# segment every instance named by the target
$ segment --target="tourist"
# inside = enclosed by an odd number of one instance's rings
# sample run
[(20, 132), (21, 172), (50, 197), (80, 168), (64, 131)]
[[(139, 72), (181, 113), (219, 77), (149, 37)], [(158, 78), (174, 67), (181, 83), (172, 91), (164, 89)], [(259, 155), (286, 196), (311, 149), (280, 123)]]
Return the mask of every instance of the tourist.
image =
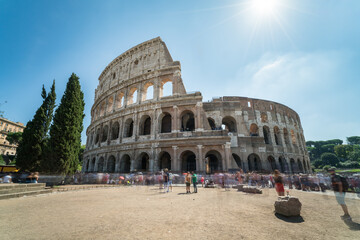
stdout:
[(343, 219), (347, 219), (351, 218), (347, 207), (345, 203), (345, 194), (347, 190), (348, 186), (348, 185), (345, 178), (335, 173), (335, 168), (333, 167), (331, 168), (328, 169), (329, 174), (330, 172), (332, 185), (338, 204), (342, 207), (344, 214), (344, 215), (340, 217)]
[(204, 176), (201, 176), (201, 182), (203, 188), (204, 186), (204, 180), (205, 182)]
[(275, 189), (278, 194), (278, 196), (285, 196), (285, 192), (284, 188), (283, 179), (281, 175), (280, 174), (279, 170), (275, 170), (274, 173)]
[(191, 193), (190, 191), (191, 177), (190, 172), (187, 172), (186, 176), (185, 177), (186, 191), (186, 193)]
[(12, 177), (10, 173), (7, 173), (3, 178), (3, 183), (12, 183)]
[(172, 191), (172, 185), (174, 177), (174, 176), (169, 170), (169, 180), (168, 185), (170, 189), (171, 193)]
[(197, 183), (198, 179), (197, 181), (197, 176), (193, 171), (192, 173), (192, 181), (194, 189), (194, 193), (197, 193)]
[(169, 169), (165, 168), (163, 174), (164, 190), (164, 192), (169, 192), (169, 175), (168, 170)]
[(32, 183), (38, 183), (39, 173), (40, 172), (36, 172), (33, 174)]

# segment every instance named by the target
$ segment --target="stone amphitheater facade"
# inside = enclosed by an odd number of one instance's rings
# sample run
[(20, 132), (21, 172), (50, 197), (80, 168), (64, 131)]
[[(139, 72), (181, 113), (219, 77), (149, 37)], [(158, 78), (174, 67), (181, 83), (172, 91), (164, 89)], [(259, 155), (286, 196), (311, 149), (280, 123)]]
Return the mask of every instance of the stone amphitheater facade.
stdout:
[[(86, 132), (87, 141), (83, 164), (83, 172), (108, 172), (123, 173), (136, 171), (154, 172), (167, 168), (175, 172), (190, 171), (194, 170), (200, 173), (210, 173), (236, 170), (269, 172), (278, 169), (283, 173), (311, 172), (309, 158), (305, 145), (304, 135), (299, 116), (296, 112), (285, 105), (270, 101), (243, 97), (222, 97), (214, 99), (210, 102), (203, 102), (201, 92), (187, 93), (181, 77), (181, 64), (173, 60), (164, 42), (158, 37), (135, 46), (113, 60), (100, 75), (99, 84), (95, 92), (95, 99), (91, 111), (91, 123)], [(172, 89), (170, 94), (165, 97), (164, 88)]]

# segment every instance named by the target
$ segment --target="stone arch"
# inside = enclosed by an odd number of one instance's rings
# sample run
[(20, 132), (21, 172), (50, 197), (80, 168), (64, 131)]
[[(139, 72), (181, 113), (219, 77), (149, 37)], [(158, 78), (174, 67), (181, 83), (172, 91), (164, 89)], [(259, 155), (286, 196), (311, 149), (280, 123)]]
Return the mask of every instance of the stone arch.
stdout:
[(297, 169), (295, 161), (292, 157), (290, 160), (290, 171), (291, 173), (295, 173)]
[(222, 170), (222, 157), (220, 153), (218, 151), (214, 150), (211, 150), (206, 153), (205, 158), (207, 159), (206, 163), (206, 167), (207, 173), (214, 173), (218, 172)]
[(229, 116), (227, 116), (222, 119), (222, 124), (224, 124), (225, 125), (227, 130), (230, 132), (237, 132), (236, 121), (233, 117)]
[(163, 113), (163, 115), (161, 119), (160, 130), (161, 133), (170, 133), (172, 129), (172, 118), (170, 114), (166, 112), (167, 113)]
[(173, 83), (171, 79), (165, 79), (161, 81), (160, 89), (159, 94), (160, 99), (162, 97), (171, 96), (173, 92)]
[(286, 170), (286, 167), (285, 169), (286, 164), (286, 160), (284, 158), (280, 156), (278, 160), (279, 161), (279, 165), (280, 169), (279, 169), (283, 174)]
[(259, 136), (259, 129), (257, 125), (258, 124), (252, 123), (250, 126), (250, 136)]
[(193, 112), (189, 110), (184, 110), (186, 111), (183, 111), (180, 118), (181, 120), (181, 130), (184, 131), (194, 131), (195, 129), (195, 120)]
[(304, 170), (301, 162), (300, 159), (297, 160), (298, 164), (298, 172), (304, 172)]
[(137, 103), (138, 99), (138, 91), (136, 87), (134, 87), (130, 89), (128, 96), (128, 105)]
[(216, 130), (216, 128), (215, 121), (211, 118), (209, 116), (208, 121), (208, 122), (210, 126), (211, 130)]
[(99, 142), (100, 138), (100, 128), (98, 128), (96, 132), (95, 143), (96, 144)]
[(118, 121), (115, 121), (112, 125), (111, 136), (111, 140), (114, 140), (119, 138), (119, 130), (120, 126)]
[(102, 102), (100, 105), (100, 112), (99, 110), (100, 116), (104, 116), (105, 112), (105, 102)]
[(275, 171), (273, 170), (277, 169), (276, 164), (276, 162), (273, 156), (268, 156), (268, 159), (269, 165), (272, 171)]
[(261, 122), (263, 123), (267, 123), (268, 121), (268, 117), (266, 113), (262, 112), (261, 115)]
[(90, 170), (90, 160), (89, 157), (86, 161), (85, 167), (84, 171), (85, 170), (84, 172), (89, 172)]
[(238, 168), (243, 169), (243, 166), (241, 158), (236, 154), (233, 153), (232, 156), (238, 167)]
[(97, 172), (103, 172), (104, 168), (104, 157), (100, 157), (97, 164)]
[(159, 154), (159, 169), (163, 169), (168, 168), (166, 169), (171, 170), (171, 156), (168, 152), (164, 151)]
[(125, 93), (121, 92), (117, 94), (116, 101), (116, 108), (120, 108), (124, 106), (124, 94)]
[(149, 115), (145, 115), (141, 117), (140, 124), (139, 129), (140, 127), (139, 135), (150, 135), (151, 133), (151, 119)]
[(277, 145), (281, 145), (281, 141), (280, 132), (279, 128), (276, 126), (274, 128), (274, 132), (275, 144)]
[(114, 156), (112, 155), (108, 158), (107, 163), (107, 172), (112, 173), (116, 172), (115, 171), (115, 162), (116, 160)]
[(90, 163), (89, 170), (87, 171), (91, 172), (94, 172), (96, 160), (95, 156), (94, 158), (92, 158)]
[(134, 121), (133, 122), (132, 118), (130, 118), (126, 120), (124, 126), (124, 130), (123, 134), (124, 133), (123, 137), (125, 138), (132, 137), (133, 133), (133, 129)]
[(102, 136), (101, 142), (103, 142), (107, 141), (108, 137), (108, 129), (109, 129), (108, 125), (106, 125), (103, 127)]
[(253, 153), (248, 156), (248, 161), (249, 171), (260, 171), (262, 169), (261, 160), (260, 158), (257, 154)]
[(181, 170), (186, 172), (189, 171), (196, 171), (196, 154), (191, 151), (187, 150), (183, 152), (182, 152), (180, 156), (181, 162)]
[(154, 86), (153, 82), (150, 81), (145, 84), (144, 85), (142, 93), (142, 101), (149, 100), (154, 98)]
[(150, 160), (149, 155), (145, 152), (143, 152), (139, 155), (137, 163), (137, 168), (136, 170), (140, 171), (145, 172), (149, 171), (149, 165), (150, 161), (148, 160)]
[(287, 145), (289, 145), (289, 136), (288, 131), (285, 127), (283, 130), (285, 143)]
[(121, 159), (120, 164), (120, 172), (127, 173), (129, 173), (131, 168), (131, 159), (129, 155), (128, 154), (124, 154)]
[(271, 135), (270, 130), (268, 126), (263, 126), (263, 130), (264, 140), (265, 144), (271, 144)]
[(113, 108), (114, 100), (113, 96), (110, 96), (108, 99), (107, 108), (107, 112), (112, 112)]

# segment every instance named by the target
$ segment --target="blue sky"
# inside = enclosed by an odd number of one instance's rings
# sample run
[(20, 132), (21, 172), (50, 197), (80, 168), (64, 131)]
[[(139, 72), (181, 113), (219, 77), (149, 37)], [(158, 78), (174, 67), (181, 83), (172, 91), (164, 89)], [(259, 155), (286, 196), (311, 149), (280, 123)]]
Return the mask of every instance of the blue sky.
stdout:
[[(79, 76), (85, 97), (85, 110), (84, 129), (90, 125), (90, 110), (94, 100), (94, 93), (100, 73), (113, 59), (128, 49), (142, 42), (158, 36), (166, 43), (174, 60), (180, 60), (182, 67), (182, 77), (187, 91), (201, 91), (205, 101), (217, 96), (245, 96), (271, 100), (285, 104), (299, 113), (302, 123), (306, 140), (322, 140), (338, 138), (345, 140), (347, 136), (360, 135), (360, 113), (358, 105), (360, 101), (360, 1), (314, 0), (267, 0), (274, 3), (268, 6), (261, 0), (148, 1), (118, 1), (102, 0), (52, 1), (0, 0), (0, 108), (8, 119), (25, 123), (31, 119), (42, 101), (40, 96), (42, 84), (49, 89), (54, 78), (59, 103), (68, 79), (73, 71)], [(81, 141), (86, 142), (85, 130)]]

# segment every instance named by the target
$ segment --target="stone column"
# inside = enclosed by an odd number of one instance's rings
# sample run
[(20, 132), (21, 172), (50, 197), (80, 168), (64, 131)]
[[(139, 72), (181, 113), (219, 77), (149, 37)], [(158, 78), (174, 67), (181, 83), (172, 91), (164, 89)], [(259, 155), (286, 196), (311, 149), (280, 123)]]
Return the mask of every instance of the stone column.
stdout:
[(179, 121), (178, 117), (179, 119), (178, 112), (178, 107), (175, 105), (174, 107), (173, 105), (174, 113), (172, 117), (173, 118), (172, 121), (172, 132), (179, 132), (180, 130), (178, 126)]
[(196, 104), (195, 121), (195, 131), (203, 131), (204, 129), (202, 118), (201, 110), (202, 110), (203, 103), (201, 102), (197, 102)]
[(202, 172), (206, 171), (204, 169), (204, 159), (202, 149), (203, 149), (203, 145), (197, 145), (198, 151), (198, 155), (199, 163), (197, 164), (198, 166), (197, 165), (197, 170), (198, 172)]
[(93, 172), (98, 172), (98, 166), (99, 156), (96, 156), (95, 165), (93, 167)]
[(134, 121), (133, 126), (133, 134), (132, 139), (134, 140), (138, 139), (139, 125), (138, 119), (138, 115), (137, 111), (134, 111), (134, 115), (133, 117)]
[(231, 147), (231, 142), (227, 142), (224, 146), (225, 150), (225, 160), (224, 158), (222, 162), (223, 166), (223, 170), (225, 171), (228, 171), (228, 163), (230, 163)]
[(132, 159), (130, 161), (130, 172), (134, 171), (135, 167), (135, 161), (136, 160)]
[(115, 111), (117, 98), (116, 99), (117, 94), (115, 92), (113, 95), (113, 101), (112, 112), (114, 112)]
[(176, 146), (172, 146), (173, 152), (173, 157), (174, 157), (173, 161), (172, 166), (174, 166), (174, 169), (172, 170), (177, 171), (181, 171), (181, 167), (179, 163), (179, 160), (177, 155), (177, 151), (178, 147)]
[(274, 128), (270, 128), (269, 126), (270, 134), (271, 142), (273, 146), (278, 146), (276, 144), (275, 137)]
[(160, 98), (160, 93), (161, 79), (158, 77), (157, 77), (154, 84), (154, 94), (153, 99), (158, 101)]

